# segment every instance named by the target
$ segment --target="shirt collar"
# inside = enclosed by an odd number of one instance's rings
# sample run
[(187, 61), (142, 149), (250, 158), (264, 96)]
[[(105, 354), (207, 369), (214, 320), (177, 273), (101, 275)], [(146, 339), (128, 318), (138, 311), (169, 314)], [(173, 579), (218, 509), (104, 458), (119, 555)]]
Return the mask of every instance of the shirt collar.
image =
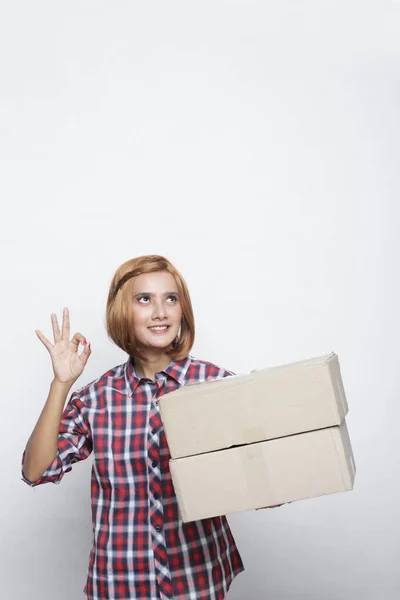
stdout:
[[(164, 369), (159, 373), (164, 373), (177, 381), (180, 385), (184, 385), (187, 371), (191, 362), (191, 357), (190, 355), (183, 359), (178, 361), (173, 361)], [(146, 379), (136, 373), (132, 357), (130, 357), (125, 364), (125, 376), (128, 387), (134, 392), (136, 388), (142, 379)]]

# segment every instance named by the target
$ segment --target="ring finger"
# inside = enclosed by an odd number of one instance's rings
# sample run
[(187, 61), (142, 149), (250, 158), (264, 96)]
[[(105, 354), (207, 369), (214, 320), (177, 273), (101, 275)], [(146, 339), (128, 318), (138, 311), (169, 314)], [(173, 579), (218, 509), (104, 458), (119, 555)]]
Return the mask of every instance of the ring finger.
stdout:
[(55, 343), (60, 341), (61, 340), (61, 336), (57, 318), (56, 314), (52, 313), (54, 314), (51, 314), (51, 319), (53, 331), (54, 339)]

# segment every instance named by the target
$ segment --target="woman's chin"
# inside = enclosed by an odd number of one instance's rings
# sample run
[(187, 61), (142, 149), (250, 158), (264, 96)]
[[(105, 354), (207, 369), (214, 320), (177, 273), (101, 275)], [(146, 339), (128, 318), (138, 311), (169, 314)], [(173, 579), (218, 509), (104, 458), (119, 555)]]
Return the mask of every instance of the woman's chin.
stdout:
[(156, 349), (165, 351), (170, 349), (172, 346), (173, 340), (169, 339), (163, 339), (159, 338), (161, 339), (149, 340), (144, 341), (146, 342), (141, 342), (140, 345), (141, 348), (151, 350), (149, 349), (158, 350)]

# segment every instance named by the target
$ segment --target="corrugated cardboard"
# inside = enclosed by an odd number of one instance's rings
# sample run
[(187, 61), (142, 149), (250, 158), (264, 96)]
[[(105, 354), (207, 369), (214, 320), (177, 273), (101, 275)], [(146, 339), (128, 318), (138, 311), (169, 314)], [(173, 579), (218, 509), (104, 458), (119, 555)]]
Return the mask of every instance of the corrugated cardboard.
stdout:
[(278, 439), (169, 461), (173, 482), (182, 516), (184, 522), (222, 515), (234, 512), (270, 506), (318, 496), (351, 490), (354, 482), (355, 466), (346, 424)]
[(162, 397), (159, 404), (171, 456), (176, 458), (194, 455), (234, 446), (253, 443), (337, 425), (343, 421), (348, 411), (348, 407), (343, 387), (338, 358), (334, 352), (323, 356), (295, 363), (183, 387)]

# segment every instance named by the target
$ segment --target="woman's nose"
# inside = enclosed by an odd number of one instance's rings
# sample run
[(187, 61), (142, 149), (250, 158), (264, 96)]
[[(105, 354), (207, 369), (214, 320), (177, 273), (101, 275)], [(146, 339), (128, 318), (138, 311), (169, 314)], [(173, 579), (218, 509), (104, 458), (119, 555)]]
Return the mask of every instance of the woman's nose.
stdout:
[(153, 314), (153, 318), (158, 318), (162, 319), (166, 316), (166, 312), (165, 305), (161, 302), (155, 302), (154, 305)]

